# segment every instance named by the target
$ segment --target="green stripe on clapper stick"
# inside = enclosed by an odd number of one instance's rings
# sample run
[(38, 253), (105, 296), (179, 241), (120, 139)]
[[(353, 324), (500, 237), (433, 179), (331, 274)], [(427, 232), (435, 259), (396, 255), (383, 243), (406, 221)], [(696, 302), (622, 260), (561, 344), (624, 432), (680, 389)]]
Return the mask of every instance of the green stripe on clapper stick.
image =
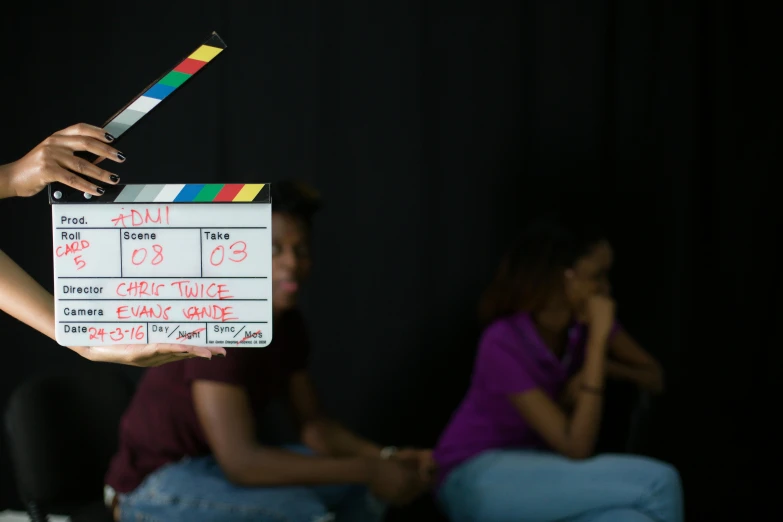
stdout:
[(195, 202), (211, 202), (224, 186), (224, 184), (206, 184), (199, 192), (193, 200)]
[(165, 85), (176, 88), (183, 84), (186, 80), (190, 78), (192, 75), (184, 73), (177, 71), (171, 71), (158, 82)]

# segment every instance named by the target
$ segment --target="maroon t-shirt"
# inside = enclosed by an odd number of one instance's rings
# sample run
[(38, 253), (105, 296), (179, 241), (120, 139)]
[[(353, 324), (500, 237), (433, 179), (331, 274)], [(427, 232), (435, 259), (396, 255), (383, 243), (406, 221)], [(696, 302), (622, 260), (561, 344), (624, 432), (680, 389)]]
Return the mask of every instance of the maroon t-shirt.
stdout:
[(111, 461), (105, 482), (120, 493), (127, 493), (138, 487), (145, 477), (163, 465), (178, 461), (187, 456), (204, 456), (211, 452), (195, 411), (191, 391), (191, 383), (196, 380), (210, 380), (241, 386), (248, 392), (254, 412), (259, 415), (269, 400), (285, 391), (291, 374), (306, 367), (309, 354), (309, 341), (302, 315), (297, 311), (291, 311), (276, 320), (273, 341), (265, 348), (227, 348), (227, 357), (214, 357), (210, 360), (192, 359), (167, 364), (147, 370), (128, 409), (122, 417), (119, 434), (119, 449)]

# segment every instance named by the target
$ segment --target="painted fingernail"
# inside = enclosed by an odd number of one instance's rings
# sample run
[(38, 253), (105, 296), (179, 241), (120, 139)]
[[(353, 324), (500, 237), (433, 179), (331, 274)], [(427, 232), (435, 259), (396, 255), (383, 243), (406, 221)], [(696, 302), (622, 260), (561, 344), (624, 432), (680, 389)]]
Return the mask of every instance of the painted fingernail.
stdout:
[(116, 174), (111, 174), (110, 176), (110, 180), (115, 183), (119, 181), (119, 176), (115, 175)]
[(107, 133), (105, 133), (105, 138), (110, 142), (114, 141), (116, 139), (111, 134)]
[(101, 188), (102, 187), (97, 187), (96, 189), (99, 194), (103, 194), (105, 193), (105, 189)]
[(117, 156), (121, 161), (125, 161), (126, 159), (126, 158), (121, 152), (117, 152)]

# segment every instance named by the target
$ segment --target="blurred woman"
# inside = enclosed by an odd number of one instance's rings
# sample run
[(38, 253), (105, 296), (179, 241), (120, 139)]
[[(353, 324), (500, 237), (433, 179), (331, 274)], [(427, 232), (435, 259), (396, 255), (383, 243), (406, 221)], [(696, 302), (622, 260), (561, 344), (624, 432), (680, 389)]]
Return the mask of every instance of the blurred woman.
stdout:
[[(112, 460), (106, 478), (106, 500), (118, 521), (157, 520), (172, 522), (227, 521), (280, 522), (327, 521), (332, 513), (345, 522), (381, 522), (388, 504), (403, 505), (430, 488), (431, 452), (425, 450), (384, 448), (353, 433), (323, 412), (309, 372), (310, 344), (306, 322), (298, 306), (298, 296), (311, 270), (310, 237), (312, 218), (320, 203), (313, 190), (299, 182), (272, 183), (272, 298), (274, 339), (264, 348), (228, 348), (228, 357), (208, 362), (193, 360), (148, 370), (120, 424), (120, 448)], [(261, 443), (257, 436), (265, 406), (278, 397), (286, 397), (299, 424), (302, 445), (283, 447)]]
[(433, 454), (439, 468), (437, 497), (453, 522), (569, 521), (580, 522), (681, 522), (684, 514), (679, 473), (670, 465), (641, 456), (593, 455), (602, 415), (604, 383), (610, 371), (618, 377), (633, 380), (646, 389), (660, 391), (662, 380), (660, 366), (615, 321), (615, 305), (611, 297), (608, 276), (614, 258), (611, 246), (602, 233), (583, 227), (566, 227), (558, 223), (542, 221), (529, 227), (503, 259), (496, 276), (481, 300), (480, 311), (486, 327), (481, 338), (469, 392), (451, 419)]

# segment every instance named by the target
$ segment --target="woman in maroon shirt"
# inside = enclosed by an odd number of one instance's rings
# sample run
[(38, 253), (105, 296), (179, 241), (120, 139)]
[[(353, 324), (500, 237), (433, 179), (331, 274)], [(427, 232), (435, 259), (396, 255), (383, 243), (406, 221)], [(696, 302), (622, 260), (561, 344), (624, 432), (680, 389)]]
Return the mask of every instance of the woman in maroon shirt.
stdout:
[[(304, 321), (296, 306), (300, 287), (311, 269), (309, 238), (311, 218), (318, 205), (318, 197), (301, 183), (272, 183), (273, 301), (275, 332), (273, 343), (262, 349), (228, 348), (228, 356), (207, 362), (194, 360), (148, 370), (121, 424), (119, 449), (106, 476), (108, 502), (113, 500), (115, 518), (125, 520), (198, 521), (232, 520), (311, 522), (336, 511), (340, 520), (362, 522), (381, 521), (385, 502), (406, 503), (430, 486), (426, 474), (419, 472), (430, 464), (430, 452), (410, 449), (395, 452), (358, 437), (321, 413), (307, 367), (310, 345)], [(256, 438), (259, 413), (271, 398), (286, 392), (301, 424), (302, 447), (271, 447), (260, 444)]]

